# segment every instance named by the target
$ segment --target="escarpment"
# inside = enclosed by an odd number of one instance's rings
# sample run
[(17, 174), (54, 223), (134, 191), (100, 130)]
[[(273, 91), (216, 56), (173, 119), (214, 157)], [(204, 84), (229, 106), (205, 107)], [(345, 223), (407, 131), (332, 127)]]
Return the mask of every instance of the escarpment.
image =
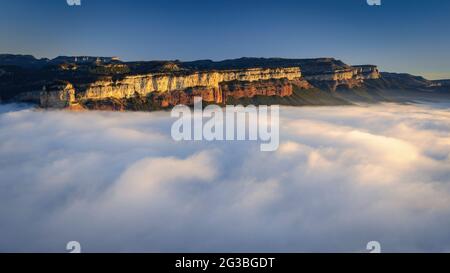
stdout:
[(42, 91), (39, 92), (39, 102), (42, 107), (51, 108), (65, 108), (70, 106), (76, 103), (75, 94), (76, 92), (72, 84), (63, 82), (58, 82), (48, 86), (49, 87), (45, 86)]
[[(384, 79), (376, 66), (372, 65), (351, 66), (333, 58), (306, 59), (256, 58), (245, 58), (216, 62), (207, 60), (190, 62), (171, 61), (123, 62), (115, 57), (59, 57), (52, 60), (46, 59), (36, 59), (32, 56), (0, 55), (0, 101), (19, 101), (34, 102), (45, 108), (91, 109), (110, 110), (151, 110), (172, 107), (179, 104), (191, 105), (195, 97), (201, 96), (206, 103), (224, 104), (238, 102), (243, 99), (264, 98), (264, 102), (277, 101), (295, 102), (289, 97), (296, 97), (300, 101), (308, 103), (315, 99), (310, 96), (315, 93), (307, 90), (321, 90), (318, 102), (331, 100), (323, 96), (336, 97), (344, 90), (404, 88), (409, 89), (418, 86), (423, 90), (435, 86), (446, 88), (442, 83), (433, 83), (424, 79), (403, 76), (393, 77), (388, 73)], [(421, 83), (412, 84), (412, 79)], [(294, 93), (305, 92), (303, 96)]]
[(228, 81), (220, 83), (218, 87), (194, 87), (183, 90), (178, 90), (166, 92), (152, 92), (150, 96), (150, 101), (155, 105), (157, 105), (163, 108), (170, 107), (180, 104), (187, 105), (193, 105), (195, 97), (202, 97), (203, 101), (208, 103), (223, 104), (229, 103), (230, 99), (237, 100), (244, 98), (252, 98), (256, 96), (279, 97), (288, 97), (292, 95), (295, 87), (302, 89), (305, 89), (313, 87), (309, 83), (299, 78), (295, 78), (291, 80), (284, 78), (278, 79), (274, 78), (269, 80), (245, 81)]
[(215, 71), (189, 72), (180, 73), (176, 72), (154, 73), (145, 75), (127, 76), (122, 79), (116, 80), (110, 78), (97, 81), (86, 86), (84, 91), (80, 92), (79, 99), (85, 99), (125, 98), (131, 97), (137, 94), (145, 96), (153, 92), (170, 92), (191, 89), (197, 87), (213, 88), (218, 89), (222, 83), (235, 81), (248, 82), (277, 79), (284, 79), (293, 80), (301, 77), (301, 72), (297, 66), (292, 68), (272, 68), (268, 69), (262, 68), (258, 68), (237, 70)]

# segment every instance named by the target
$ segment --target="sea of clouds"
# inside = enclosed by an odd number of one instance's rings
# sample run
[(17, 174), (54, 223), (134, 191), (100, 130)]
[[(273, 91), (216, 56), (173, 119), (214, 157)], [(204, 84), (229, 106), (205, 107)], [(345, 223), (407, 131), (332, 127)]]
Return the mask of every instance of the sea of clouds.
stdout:
[(258, 142), (174, 142), (169, 134), (173, 120), (168, 112), (140, 113), (44, 111), (20, 105), (0, 105), (0, 251), (65, 252), (66, 243), (75, 240), (81, 243), (83, 252), (134, 252), (317, 252), (340, 251), (363, 252), (368, 241), (380, 241), (383, 251), (450, 252), (450, 109), (448, 105), (407, 105), (384, 104), (367, 106), (281, 108), (280, 129), (280, 149), (275, 152), (261, 152)]

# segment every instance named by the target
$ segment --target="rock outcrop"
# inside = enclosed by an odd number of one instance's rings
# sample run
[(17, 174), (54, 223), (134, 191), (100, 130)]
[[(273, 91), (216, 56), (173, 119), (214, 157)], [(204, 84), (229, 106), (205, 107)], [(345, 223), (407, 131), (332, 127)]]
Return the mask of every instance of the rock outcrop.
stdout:
[(69, 83), (61, 82), (57, 82), (59, 83), (54, 83), (48, 86), (44, 86), (42, 91), (39, 92), (39, 98), (41, 106), (47, 108), (68, 108), (77, 103), (75, 96), (76, 91), (73, 85)]
[(300, 68), (296, 67), (290, 68), (275, 68), (269, 69), (261, 68), (257, 68), (238, 70), (208, 71), (188, 73), (184, 72), (183, 73), (167, 72), (133, 76), (127, 76), (122, 79), (116, 80), (111, 77), (96, 81), (87, 85), (84, 91), (79, 92), (79, 96), (80, 100), (87, 99), (124, 98), (135, 96), (136, 93), (142, 96), (145, 96), (153, 92), (157, 92), (161, 93), (184, 90), (197, 87), (214, 88), (218, 89), (221, 83), (235, 81), (250, 82), (275, 79), (284, 79), (293, 80), (301, 77)]
[[(19, 101), (34, 102), (45, 108), (53, 108), (117, 110), (148, 110), (172, 107), (179, 104), (192, 105), (194, 97), (201, 96), (205, 102), (219, 104), (260, 101), (265, 103), (282, 102), (290, 105), (294, 103), (304, 103), (318, 105), (329, 102), (342, 103), (342, 95), (348, 96), (355, 90), (436, 90), (447, 90), (448, 82), (435, 82), (405, 74), (380, 73), (375, 65), (361, 65), (351, 66), (333, 58), (304, 59), (260, 58), (245, 58), (216, 62), (208, 60), (189, 62), (171, 61), (123, 62), (116, 58), (104, 57), (59, 57), (52, 60), (19, 55), (0, 55), (0, 101)], [(312, 103), (316, 95), (318, 103)]]
[(377, 66), (371, 65), (359, 65), (357, 66), (353, 66), (353, 67), (355, 70), (354, 75), (355, 73), (356, 78), (358, 78), (362, 80), (375, 80), (381, 78), (381, 75), (379, 71)]
[(171, 107), (179, 104), (190, 105), (194, 104), (194, 97), (202, 97), (203, 101), (209, 103), (222, 104), (226, 104), (230, 99), (237, 100), (244, 98), (252, 98), (256, 96), (277, 97), (290, 97), (293, 93), (294, 87), (301, 89), (307, 89), (312, 87), (309, 83), (299, 78), (291, 79), (284, 78), (280, 79), (276, 79), (252, 81), (229, 81), (220, 83), (218, 87), (194, 87), (183, 90), (178, 90), (166, 92), (154, 92), (150, 94), (150, 99), (153, 104), (163, 108)]
[(320, 72), (320, 71), (308, 74), (304, 78), (319, 88), (332, 91), (335, 91), (340, 88), (348, 89), (352, 89), (356, 88), (361, 87), (366, 80), (373, 80), (380, 79), (381, 75), (377, 67), (372, 65), (361, 65), (359, 66), (350, 66), (330, 71)]

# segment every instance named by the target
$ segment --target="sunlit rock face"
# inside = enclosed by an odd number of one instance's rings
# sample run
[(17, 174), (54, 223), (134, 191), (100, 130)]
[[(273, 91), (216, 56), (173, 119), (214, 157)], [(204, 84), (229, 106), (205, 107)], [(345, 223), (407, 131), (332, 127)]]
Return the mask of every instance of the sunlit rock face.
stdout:
[(255, 82), (229, 82), (222, 85), (221, 88), (225, 98), (229, 97), (233, 97), (235, 99), (247, 98), (251, 98), (257, 96), (272, 96), (287, 97), (293, 95), (293, 86), (295, 85), (303, 89), (306, 89), (311, 87), (307, 81), (300, 79), (290, 81), (286, 79), (280, 80), (261, 81)]
[[(48, 108), (63, 108), (87, 101), (135, 98), (137, 96), (146, 97), (150, 95), (151, 102), (158, 108), (170, 107), (180, 104), (191, 105), (195, 96), (201, 96), (205, 102), (222, 104), (229, 95), (236, 98), (251, 97), (258, 95), (267, 96), (289, 96), (293, 93), (291, 81), (296, 81), (296, 84), (305, 84), (300, 81), (301, 75), (300, 67), (291, 68), (259, 68), (236, 70), (193, 72), (195, 73), (177, 73), (171, 72), (131, 76), (126, 76), (122, 79), (116, 81), (111, 77), (96, 81), (84, 87), (85, 91), (75, 92), (72, 85), (55, 87), (51, 90), (40, 93), (40, 106)], [(103, 103), (93, 103), (95, 109), (104, 109)]]
[(355, 70), (356, 77), (365, 80), (371, 80), (380, 79), (381, 77), (381, 75), (377, 66), (371, 65), (361, 65), (357, 66), (353, 66), (353, 67)]
[(115, 81), (111, 79), (94, 82), (87, 87), (86, 91), (81, 94), (81, 99), (125, 98), (134, 96), (137, 93), (141, 95), (147, 95), (152, 92), (167, 92), (187, 89), (197, 87), (219, 88), (219, 85), (224, 82), (237, 81), (246, 81), (251, 82), (256, 81), (285, 78), (291, 80), (296, 79), (301, 77), (300, 68), (295, 67), (291, 68), (285, 68), (265, 69), (259, 68), (239, 70), (197, 72), (185, 75), (173, 73), (161, 73), (133, 76), (128, 76), (121, 80)]
[(379, 79), (381, 76), (379, 71), (377, 67), (372, 65), (363, 65), (359, 66), (354, 66), (347, 69), (341, 69), (330, 71), (320, 72), (313, 74), (308, 75), (304, 77), (306, 80), (310, 80), (315, 81), (313, 80), (326, 81), (340, 81), (356, 79), (356, 80)]
[[(228, 96), (234, 99), (251, 98), (258, 96), (270, 96), (287, 97), (293, 94), (293, 85), (306, 89), (316, 87), (334, 91), (339, 86), (350, 88), (360, 87), (365, 79), (379, 79), (378, 69), (374, 66), (360, 66), (337, 70), (321, 72), (314, 72), (302, 77), (301, 67), (258, 68), (188, 72), (184, 71), (180, 72), (178, 66), (176, 71), (161, 72), (143, 75), (126, 76), (120, 79), (113, 79), (113, 77), (106, 77), (102, 79), (81, 87), (76, 96), (71, 88), (66, 88), (43, 93), (40, 100), (43, 107), (63, 108), (81, 102), (96, 100), (127, 99), (139, 96), (146, 97), (150, 95), (151, 101), (157, 108), (165, 108), (180, 104), (189, 105), (193, 103), (193, 97), (200, 96), (206, 102), (221, 104), (226, 103)], [(68, 90), (73, 93), (68, 94)]]
[(299, 59), (267, 58), (244, 58), (220, 61), (203, 60), (190, 62), (172, 61), (151, 61), (123, 62), (116, 58), (100, 57), (59, 57), (55, 59), (36, 59), (31, 56), (0, 55), (0, 101), (9, 102), (32, 102), (44, 108), (127, 110), (149, 111), (171, 107), (178, 104), (191, 104), (194, 96), (201, 96), (205, 102), (220, 104), (231, 103), (282, 104), (295, 106), (304, 105), (332, 105), (353, 103), (354, 101), (375, 102), (386, 101), (386, 97), (404, 96), (403, 91), (409, 92), (408, 96), (417, 97), (417, 92), (426, 92), (426, 96), (448, 94), (449, 88), (446, 82), (435, 82), (408, 74), (380, 73), (376, 65), (360, 65), (352, 66), (333, 58)]
[(201, 97), (204, 102), (215, 103), (220, 104), (224, 101), (223, 94), (222, 90), (218, 87), (193, 87), (183, 90), (179, 90), (164, 92), (154, 92), (150, 95), (150, 99), (153, 104), (154, 105), (161, 108), (166, 108), (175, 106), (180, 104), (187, 105), (194, 105), (194, 97)]
[(179, 104), (188, 105), (193, 105), (195, 97), (202, 97), (204, 102), (219, 104), (227, 104), (230, 98), (237, 100), (244, 98), (252, 98), (256, 96), (264, 96), (271, 97), (275, 96), (280, 97), (288, 97), (292, 95), (294, 91), (294, 87), (301, 89), (311, 88), (311, 85), (306, 81), (298, 78), (291, 80), (285, 78), (281, 79), (277, 79), (253, 81), (235, 81), (223, 82), (217, 87), (194, 87), (183, 90), (178, 90), (166, 92), (153, 92), (150, 97), (153, 104), (162, 108), (172, 107)]
[(377, 80), (381, 78), (381, 75), (377, 67), (372, 65), (362, 65), (358, 66), (355, 66), (323, 72), (315, 72), (303, 77), (317, 87), (328, 90), (335, 91), (339, 87), (343, 87), (349, 89), (357, 88), (362, 86), (366, 80)]
[(53, 85), (49, 87), (45, 87), (39, 94), (40, 104), (42, 107), (51, 108), (63, 108), (70, 107), (71, 105), (76, 103), (75, 94), (75, 89), (72, 84), (68, 83), (58, 83), (60, 84)]

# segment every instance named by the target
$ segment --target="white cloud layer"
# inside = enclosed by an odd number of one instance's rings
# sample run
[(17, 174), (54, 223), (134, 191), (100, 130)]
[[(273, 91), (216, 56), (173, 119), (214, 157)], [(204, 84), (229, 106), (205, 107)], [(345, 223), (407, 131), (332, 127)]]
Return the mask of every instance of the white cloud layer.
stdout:
[(373, 240), (380, 241), (384, 251), (450, 251), (450, 110), (433, 106), (387, 104), (367, 107), (309, 107), (281, 109), (280, 149), (273, 153), (260, 152), (259, 143), (247, 142), (174, 142), (169, 135), (173, 120), (167, 112), (150, 113), (74, 112), (42, 111), (10, 105), (0, 105), (0, 251), (64, 252), (66, 242), (74, 240), (81, 242), (84, 251), (131, 252), (221, 252), (225, 251), (282, 252), (364, 251), (366, 243)]

